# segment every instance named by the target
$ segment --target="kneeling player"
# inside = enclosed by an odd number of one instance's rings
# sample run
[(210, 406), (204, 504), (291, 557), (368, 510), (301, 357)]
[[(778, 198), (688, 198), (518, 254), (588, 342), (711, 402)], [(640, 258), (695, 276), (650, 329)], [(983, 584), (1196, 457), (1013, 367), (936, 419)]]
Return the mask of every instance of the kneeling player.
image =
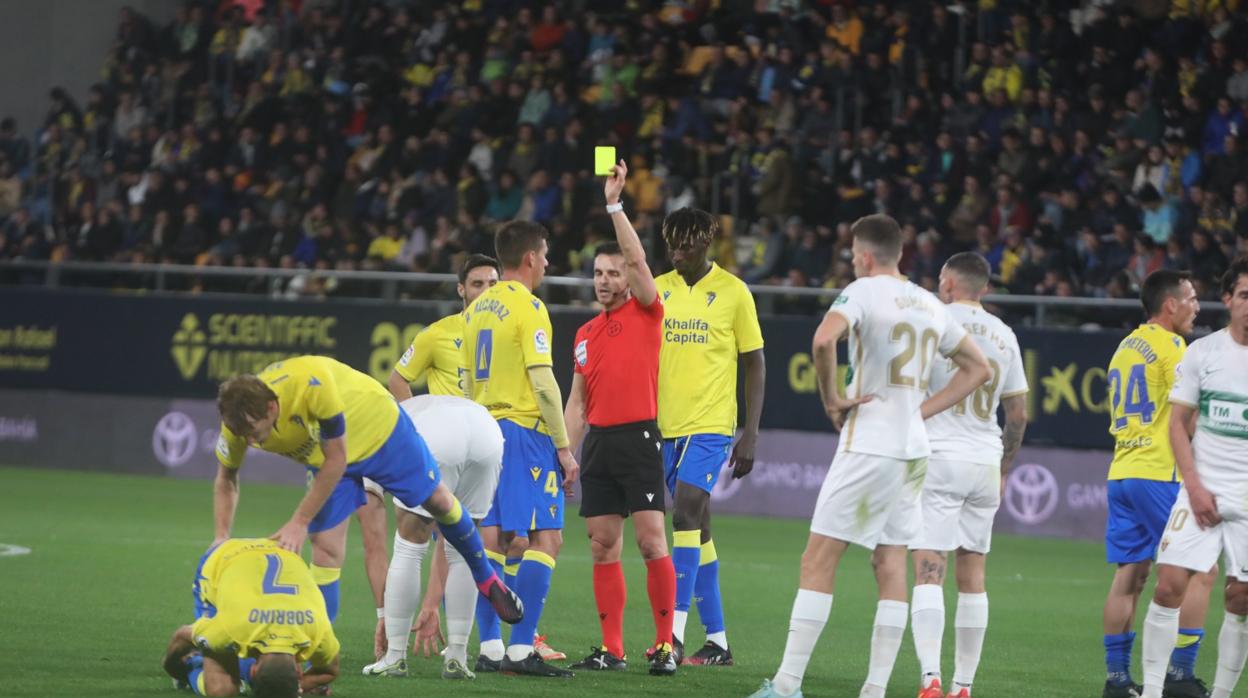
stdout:
[(163, 663), (166, 673), (198, 695), (237, 696), (245, 681), (257, 697), (293, 698), (303, 692), (325, 691), (338, 674), (339, 644), (329, 621), (324, 602), (303, 559), (268, 539), (231, 539), (211, 548), (201, 559), (193, 585), (196, 621), (175, 630)]
[(223, 422), (217, 452), (220, 465), (214, 489), (214, 509), (217, 541), (228, 537), (237, 504), (239, 472), (248, 444), (289, 457), (308, 467), (312, 484), (290, 520), (273, 536), (283, 548), (298, 553), (310, 531), (314, 538), (313, 575), (325, 596), (331, 623), (337, 611), (338, 572), (345, 554), (346, 528), (350, 515), (366, 501), (362, 480), (369, 477), (408, 507), (424, 506), (435, 518), (443, 535), (467, 560), (478, 588), (506, 622), (515, 623), (522, 617), (521, 600), (504, 585), (486, 559), (479, 532), (458, 501), (441, 480), (436, 461), (410, 419), (403, 417), (392, 397), (374, 379), (330, 358), (304, 355), (276, 363), (255, 376), (245, 375), (232, 378), (221, 385), (218, 403)]
[[(1165, 685), (1167, 662), (1179, 633), (1179, 613), (1193, 576), (1213, 568), (1221, 554), (1226, 564), (1225, 616), (1218, 640), (1218, 664), (1211, 698), (1230, 698), (1248, 657), (1248, 257), (1241, 257), (1232, 264), (1222, 281), (1223, 300), (1231, 314), (1229, 327), (1193, 342), (1181, 361), (1170, 397), (1171, 410), (1169, 432), (1175, 459), (1183, 476), (1183, 484), (1163, 536), (1157, 556), (1157, 586), (1146, 617), (1143, 642), (1144, 698), (1162, 698)], [(1196, 415), (1195, 438), (1189, 438), (1188, 427)]]
[[(456, 495), (472, 519), (478, 521), (488, 513), (498, 482), (502, 462), (503, 436), (500, 427), (484, 407), (461, 397), (424, 395), (404, 400), (400, 406), (422, 435), (437, 461), (444, 483)], [(407, 644), (415, 613), (421, 598), (421, 569), (435, 523), (424, 507), (411, 508), (396, 500), (396, 530), (392, 556), (385, 586), (384, 622), (387, 654), (362, 670), (366, 676), (406, 676)], [(456, 549), (445, 549), (443, 539), (439, 539), (433, 562), (429, 592), (422, 609), (420, 628), (427, 624), (438, 627), (438, 605), (445, 589), (449, 643), (444, 658), (443, 678), (475, 678), (467, 666), (467, 644), (472, 625), (477, 594), (466, 562)]]
[[(993, 518), (1000, 504), (1001, 482), (1021, 443), (1027, 419), (1025, 397), (1028, 388), (1017, 337), (1001, 320), (984, 310), (979, 301), (988, 289), (990, 268), (986, 259), (970, 251), (951, 256), (941, 272), (939, 291), (948, 312), (987, 357), (993, 372), (991, 380), (954, 407), (930, 418), (926, 423), (931, 452), (921, 500), (922, 524), (917, 541), (910, 546), (915, 570), (912, 610), (913, 636), (922, 675), (919, 698), (946, 698), (941, 686), (940, 659), (945, 620), (943, 588), (948, 554), (956, 550), (956, 573), (959, 595), (955, 621), (957, 646), (955, 672), (949, 698), (969, 698), (984, 641), (988, 616), (988, 599), (984, 584), (986, 556), (990, 547)], [(928, 395), (937, 393), (947, 385), (955, 367), (951, 361), (936, 361), (932, 368)], [(998, 404), (1004, 407), (1006, 423), (1004, 435), (996, 419)]]

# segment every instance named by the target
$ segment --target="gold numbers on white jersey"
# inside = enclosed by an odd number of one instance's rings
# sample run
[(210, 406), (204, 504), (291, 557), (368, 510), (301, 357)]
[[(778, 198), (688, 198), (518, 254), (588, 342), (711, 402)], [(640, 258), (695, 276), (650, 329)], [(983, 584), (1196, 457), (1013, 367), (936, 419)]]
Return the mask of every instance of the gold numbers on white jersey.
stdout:
[[(930, 372), (929, 368), (937, 348), (939, 337), (934, 329), (925, 329), (920, 335), (910, 323), (902, 322), (893, 326), (890, 335), (890, 342), (903, 344), (902, 351), (889, 362), (889, 386), (927, 390)], [(917, 376), (911, 374), (911, 367), (917, 354), (918, 359)]]
[(954, 413), (960, 416), (967, 412), (968, 403), (973, 414), (982, 421), (991, 421), (995, 416), (992, 401), (1000, 380), (1000, 366), (994, 359), (988, 359), (992, 374), (990, 380), (978, 388), (962, 401), (956, 404), (954, 408)]

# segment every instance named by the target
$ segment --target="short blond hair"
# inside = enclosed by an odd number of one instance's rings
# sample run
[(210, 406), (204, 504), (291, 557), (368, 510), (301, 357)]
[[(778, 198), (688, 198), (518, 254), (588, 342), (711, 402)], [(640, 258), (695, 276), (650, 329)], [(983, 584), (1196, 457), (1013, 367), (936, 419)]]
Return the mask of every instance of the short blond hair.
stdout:
[(268, 385), (254, 375), (240, 375), (228, 379), (221, 384), (218, 395), (218, 410), (225, 426), (237, 436), (249, 436), (252, 427), (251, 422), (265, 418), (268, 413), (268, 403), (277, 400), (277, 395)]

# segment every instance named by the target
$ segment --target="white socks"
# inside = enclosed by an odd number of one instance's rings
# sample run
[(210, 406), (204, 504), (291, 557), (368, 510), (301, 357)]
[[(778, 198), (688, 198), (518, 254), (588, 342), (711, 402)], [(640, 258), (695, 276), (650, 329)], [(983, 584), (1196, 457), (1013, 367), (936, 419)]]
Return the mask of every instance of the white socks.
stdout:
[(726, 636), (726, 630), (714, 633), (709, 633), (706, 637), (707, 641), (713, 642), (723, 649), (728, 649), (728, 642)]
[(453, 547), (448, 545), (445, 549), (448, 563), (448, 574), (445, 595), (445, 609), (447, 620), (447, 650), (445, 656), (445, 660), (457, 659), (467, 667), (467, 646), (473, 623), (478, 590), (473, 579), (471, 571), (461, 554)]
[(673, 616), (673, 637), (677, 640), (683, 643), (688, 615), (688, 611), (674, 611)]
[(890, 678), (903, 637), (908, 618), (908, 604), (903, 601), (882, 600), (878, 603), (871, 643), (870, 662), (868, 676), (860, 696), (882, 696)]
[(393, 545), (393, 552), (387, 575), (384, 597), (384, 616), (388, 647), (386, 661), (395, 662), (406, 658), (410, 631), (421, 596), (421, 567), (428, 545), (408, 542), (396, 532)]
[[(1164, 680), (1170, 657), (1178, 637), (1179, 627), (1179, 608), (1166, 608), (1150, 602), (1144, 625), (1142, 662), (1143, 668), (1144, 698), (1161, 698), (1164, 685)], [(1222, 649), (1220, 644), (1219, 655)]]
[(521, 661), (533, 653), (534, 649), (533, 645), (523, 645), (513, 644), (506, 648), (506, 654), (507, 658), (513, 661)]
[(1248, 656), (1248, 616), (1239, 616), (1228, 612), (1225, 615), (1218, 639), (1217, 654), (1217, 669), (1211, 698), (1230, 698), (1245, 666), (1245, 661)]
[(828, 619), (833, 601), (833, 595), (799, 588), (792, 610), (788, 637), (781, 666), (773, 679), (773, 684), (777, 693), (790, 696), (800, 690), (803, 675), (811, 658), (816, 643)]
[(930, 678), (939, 678), (941, 674), (940, 667), (942, 640), (945, 622), (945, 614), (943, 590), (941, 586), (933, 584), (916, 585), (913, 590), (911, 613), (912, 631), (916, 653), (919, 662), (924, 688)]
[(969, 594), (960, 592), (955, 619), (955, 630), (956, 640), (954, 686), (969, 686), (973, 684), (981, 656), (989, 616), (988, 598), (986, 593)]

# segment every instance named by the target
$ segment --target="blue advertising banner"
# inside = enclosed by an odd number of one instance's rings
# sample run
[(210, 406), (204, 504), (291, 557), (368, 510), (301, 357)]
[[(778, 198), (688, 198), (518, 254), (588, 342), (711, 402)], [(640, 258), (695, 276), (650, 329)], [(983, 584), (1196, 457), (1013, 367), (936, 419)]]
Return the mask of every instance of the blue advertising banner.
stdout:
[[(221, 380), (240, 372), (255, 372), (272, 362), (295, 354), (332, 355), (384, 382), (415, 334), (432, 321), (458, 310), (455, 303), (390, 303), (366, 301), (288, 301), (249, 297), (154, 296), (0, 286), (0, 387), (163, 398), (212, 399)], [(1105, 367), (1123, 333), (1116, 332), (1018, 328), (1030, 385), (1028, 443), (1079, 448), (1109, 448)], [(831, 432), (819, 401), (810, 348), (818, 317), (762, 317), (767, 375), (763, 428)], [(552, 308), (555, 372), (566, 391), (571, 376), (572, 342), (576, 329), (593, 315), (589, 309)]]

